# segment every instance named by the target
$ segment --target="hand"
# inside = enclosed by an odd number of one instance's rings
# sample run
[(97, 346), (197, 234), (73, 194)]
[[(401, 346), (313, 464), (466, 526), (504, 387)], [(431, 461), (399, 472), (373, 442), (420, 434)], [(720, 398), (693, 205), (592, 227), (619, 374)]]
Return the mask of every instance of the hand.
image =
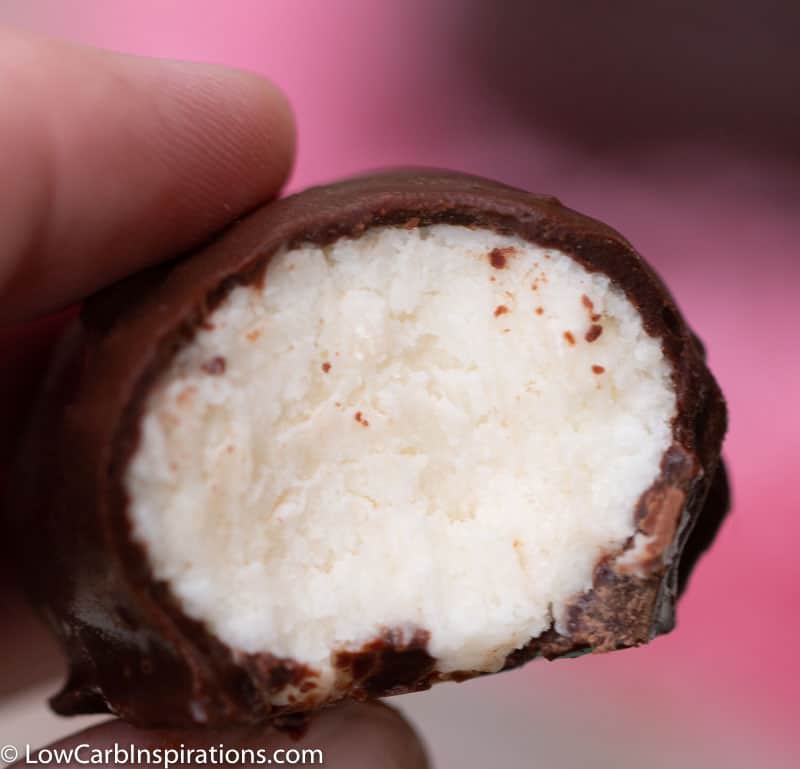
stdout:
[[(294, 126), (289, 106), (280, 92), (260, 77), (226, 68), (125, 56), (38, 39), (0, 27), (0, 345), (3, 375), (0, 379), (0, 468), (9, 464), (51, 345), (71, 311), (43, 317), (126, 275), (197, 246), (235, 218), (277, 195), (288, 174), (294, 154)], [(299, 743), (267, 728), (234, 729), (224, 732), (144, 732), (114, 720), (62, 741), (61, 747), (85, 742), (100, 748), (114, 744), (148, 746), (184, 744), (323, 749), (326, 767), (425, 767), (424, 751), (411, 729), (395, 712), (381, 705), (353, 704), (322, 712)], [(14, 588), (14, 574), (6, 574), (0, 583), (0, 604), (4, 611), (4, 636), (0, 638), (0, 697), (58, 670), (53, 644), (33, 622)], [(0, 531), (0, 540), (7, 549), (14, 547)]]

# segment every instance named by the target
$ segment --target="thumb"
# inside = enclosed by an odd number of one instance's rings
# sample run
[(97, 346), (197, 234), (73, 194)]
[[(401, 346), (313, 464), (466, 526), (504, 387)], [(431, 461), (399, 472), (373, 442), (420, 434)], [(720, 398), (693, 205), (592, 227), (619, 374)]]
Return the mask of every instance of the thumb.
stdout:
[(77, 767), (89, 763), (94, 766), (107, 767), (118, 765), (150, 767), (205, 765), (229, 765), (246, 767), (258, 765), (322, 765), (339, 769), (426, 769), (428, 765), (422, 744), (410, 725), (393, 709), (378, 703), (351, 703), (322, 711), (313, 719), (306, 733), (298, 740), (268, 727), (243, 727), (224, 730), (144, 731), (119, 721), (108, 722), (81, 732), (39, 751), (32, 751), (11, 768), (24, 767), (28, 759), (43, 764), (56, 761), (62, 767)]
[(102, 286), (197, 245), (238, 216), (277, 195), (291, 167), (294, 150), (294, 125), (289, 105), (277, 89), (259, 76), (223, 67), (128, 56), (35, 37), (0, 27), (0, 177), (7, 182), (0, 186), (0, 323), (24, 319), (78, 300)]

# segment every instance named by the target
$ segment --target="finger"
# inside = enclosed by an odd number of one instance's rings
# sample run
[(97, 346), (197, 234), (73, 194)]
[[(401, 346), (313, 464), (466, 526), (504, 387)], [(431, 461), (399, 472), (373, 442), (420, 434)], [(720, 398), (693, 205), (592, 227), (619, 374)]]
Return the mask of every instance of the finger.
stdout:
[[(192, 758), (197, 763), (211, 765), (211, 761), (188, 756), (185, 751), (216, 748), (239, 751), (264, 749), (267, 757), (274, 757), (273, 764), (303, 755), (303, 751), (322, 751), (314, 754), (305, 753), (305, 763), (345, 769), (425, 769), (428, 765), (422, 743), (411, 727), (396, 711), (377, 703), (353, 703), (320, 712), (312, 721), (306, 733), (298, 741), (269, 727), (253, 727), (224, 730), (180, 731), (143, 731), (118, 721), (113, 721), (91, 728), (52, 745), (50, 749), (68, 750), (83, 744), (79, 758), (88, 759), (90, 750), (114, 749), (114, 744), (129, 751), (132, 744), (139, 749), (184, 749), (184, 758)], [(99, 766), (113, 766), (121, 760), (119, 754), (115, 762), (113, 753)], [(231, 755), (228, 764), (251, 766), (257, 762), (238, 762), (238, 756)], [(134, 758), (132, 762), (122, 761), (130, 766), (145, 766)], [(60, 764), (66, 767), (80, 766), (79, 761)], [(300, 753), (274, 753), (282, 750), (294, 750)], [(14, 766), (25, 766), (24, 759)], [(192, 765), (187, 761), (179, 765)]]
[(64, 305), (134, 271), (197, 245), (231, 220), (277, 194), (291, 167), (294, 149), (293, 121), (286, 100), (274, 86), (258, 76), (217, 66), (132, 57), (36, 38), (0, 27), (0, 255), (0, 322), (18, 320)]

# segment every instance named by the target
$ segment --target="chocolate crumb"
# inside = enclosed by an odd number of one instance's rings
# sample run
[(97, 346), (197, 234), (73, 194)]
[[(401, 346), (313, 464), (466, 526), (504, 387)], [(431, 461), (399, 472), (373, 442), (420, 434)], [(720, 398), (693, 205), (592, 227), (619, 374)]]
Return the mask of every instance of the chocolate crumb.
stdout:
[(369, 423), (362, 415), (362, 411), (355, 412), (355, 420), (360, 423), (364, 427), (369, 427)]
[(493, 268), (498, 269), (504, 269), (507, 264), (507, 259), (515, 254), (516, 251), (514, 247), (507, 247), (503, 248), (494, 248), (489, 254), (489, 260)]
[(591, 311), (594, 309), (594, 305), (592, 301), (588, 296), (584, 294), (581, 298), (581, 301), (584, 307)]
[(567, 342), (571, 345), (575, 345), (575, 339), (573, 335), (570, 331), (565, 331), (563, 335)]
[(543, 307), (540, 306), (535, 309), (536, 314), (541, 315), (543, 314)]
[(498, 305), (494, 311), (494, 317), (498, 317), (509, 312), (509, 308), (504, 305)]
[(254, 329), (246, 334), (247, 339), (252, 342), (254, 342), (260, 337), (261, 333), (261, 329)]
[(594, 342), (601, 335), (603, 331), (603, 327), (597, 324), (593, 324), (586, 333), (585, 336), (586, 341), (590, 343)]
[(412, 217), (405, 222), (404, 227), (409, 230), (413, 229), (419, 226), (420, 222), (420, 217)]
[(592, 369), (593, 373), (597, 374), (601, 374), (605, 372), (605, 368), (603, 366), (597, 365), (592, 365)]
[(594, 322), (596, 322), (600, 320), (601, 319), (601, 315), (597, 313), (595, 313), (591, 315), (591, 320)]
[(321, 367), (324, 373), (328, 373), (329, 372), (331, 368), (331, 364), (328, 362), (324, 362)]
[(225, 373), (226, 367), (226, 359), (222, 356), (216, 356), (205, 362), (201, 367), (204, 372), (210, 375), (221, 375)]
[(427, 651), (430, 633), (422, 629), (417, 629), (409, 641), (402, 631), (388, 629), (380, 636), (357, 650), (339, 651), (334, 658), (334, 666), (356, 684), (362, 697), (367, 697), (391, 690), (397, 693), (428, 688), (436, 661)]

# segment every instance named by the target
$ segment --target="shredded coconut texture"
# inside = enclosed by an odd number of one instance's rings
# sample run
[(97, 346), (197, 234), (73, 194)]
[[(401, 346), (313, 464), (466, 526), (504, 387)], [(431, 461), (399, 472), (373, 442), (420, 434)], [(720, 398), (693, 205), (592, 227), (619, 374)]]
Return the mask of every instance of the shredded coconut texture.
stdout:
[(568, 602), (590, 586), (596, 561), (634, 535), (634, 503), (656, 478), (670, 439), (676, 399), (660, 340), (646, 334), (637, 311), (605, 275), (590, 273), (570, 257), (512, 237), (450, 225), (413, 228), (381, 227), (324, 248), (313, 246), (281, 251), (272, 258), (262, 286), (236, 287), (154, 385), (146, 404), (140, 443), (126, 474), (134, 536), (145, 546), (155, 577), (166, 581), (186, 612), (239, 653), (266, 652), (307, 664), (319, 672), (319, 687), (333, 687), (332, 654), (361, 647), (387, 629), (429, 632), (429, 649), (439, 671), (500, 669), (507, 655), (555, 623), (563, 631)]

